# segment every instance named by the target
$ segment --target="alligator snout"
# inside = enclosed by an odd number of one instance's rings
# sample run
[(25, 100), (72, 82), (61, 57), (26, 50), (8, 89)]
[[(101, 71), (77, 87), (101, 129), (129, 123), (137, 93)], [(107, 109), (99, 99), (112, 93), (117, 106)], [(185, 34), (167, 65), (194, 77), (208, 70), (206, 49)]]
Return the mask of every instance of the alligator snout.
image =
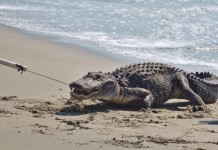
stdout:
[(75, 88), (78, 89), (83, 89), (83, 86), (80, 84), (76, 82), (72, 82), (69, 86), (71, 90)]

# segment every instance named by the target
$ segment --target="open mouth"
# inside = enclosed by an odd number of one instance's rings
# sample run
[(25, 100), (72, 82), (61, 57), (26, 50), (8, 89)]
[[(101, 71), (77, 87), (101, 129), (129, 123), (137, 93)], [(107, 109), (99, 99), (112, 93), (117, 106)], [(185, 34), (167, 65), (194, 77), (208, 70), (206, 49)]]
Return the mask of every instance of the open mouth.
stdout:
[(99, 91), (100, 88), (96, 88), (98, 87), (92, 89), (86, 90), (88, 89), (84, 90), (86, 89), (78, 89), (74, 88), (72, 91), (73, 94), (87, 96), (91, 94), (92, 93)]

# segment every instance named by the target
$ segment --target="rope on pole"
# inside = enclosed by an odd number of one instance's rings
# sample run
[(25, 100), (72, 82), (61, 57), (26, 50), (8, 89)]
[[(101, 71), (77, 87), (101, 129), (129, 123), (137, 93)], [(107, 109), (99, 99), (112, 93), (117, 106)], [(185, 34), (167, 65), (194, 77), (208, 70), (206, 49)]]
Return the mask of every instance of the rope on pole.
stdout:
[(39, 76), (44, 77), (51, 80), (61, 83), (66, 85), (70, 85), (66, 83), (56, 79), (43, 75), (32, 71), (27, 70), (27, 72), (34, 74)]
[(0, 64), (13, 68), (18, 70), (18, 73), (20, 70), (22, 75), (23, 71), (26, 71), (33, 74), (46, 78), (66, 85), (70, 85), (66, 83), (61, 81), (47, 76), (42, 74), (38, 73), (28, 70), (27, 71), (27, 67), (23, 65), (10, 61), (9, 61), (5, 59), (0, 58)]

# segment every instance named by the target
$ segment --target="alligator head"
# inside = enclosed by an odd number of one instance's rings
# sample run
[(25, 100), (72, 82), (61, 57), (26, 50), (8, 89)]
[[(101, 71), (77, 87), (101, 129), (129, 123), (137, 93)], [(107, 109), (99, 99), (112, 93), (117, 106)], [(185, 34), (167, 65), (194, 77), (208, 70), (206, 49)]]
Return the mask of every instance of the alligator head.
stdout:
[(91, 99), (108, 100), (114, 97), (119, 91), (119, 86), (117, 82), (113, 76), (109, 74), (105, 74), (101, 72), (91, 72), (84, 76), (80, 79), (74, 82), (73, 82), (69, 85), (72, 91), (71, 92), (71, 97), (80, 100)]

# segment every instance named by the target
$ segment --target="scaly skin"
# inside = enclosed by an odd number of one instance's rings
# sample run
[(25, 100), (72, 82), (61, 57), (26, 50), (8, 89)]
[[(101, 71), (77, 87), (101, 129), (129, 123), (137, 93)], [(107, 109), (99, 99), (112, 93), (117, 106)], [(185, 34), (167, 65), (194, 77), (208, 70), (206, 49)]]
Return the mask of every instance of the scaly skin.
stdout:
[(70, 84), (70, 88), (73, 89), (71, 93), (72, 97), (80, 100), (89, 99), (98, 99), (104, 101), (121, 105), (126, 105), (143, 107), (149, 109), (153, 106), (156, 106), (164, 103), (168, 100), (174, 98), (182, 99), (186, 99), (190, 101), (193, 105), (197, 105), (202, 106), (206, 108), (205, 104), (214, 103), (217, 101), (218, 95), (218, 84), (209, 83), (205, 80), (218, 80), (216, 76), (210, 73), (188, 73), (184, 71), (166, 64), (154, 63), (140, 63), (138, 64), (128, 65), (109, 73), (95, 72), (89, 73), (80, 79)]

